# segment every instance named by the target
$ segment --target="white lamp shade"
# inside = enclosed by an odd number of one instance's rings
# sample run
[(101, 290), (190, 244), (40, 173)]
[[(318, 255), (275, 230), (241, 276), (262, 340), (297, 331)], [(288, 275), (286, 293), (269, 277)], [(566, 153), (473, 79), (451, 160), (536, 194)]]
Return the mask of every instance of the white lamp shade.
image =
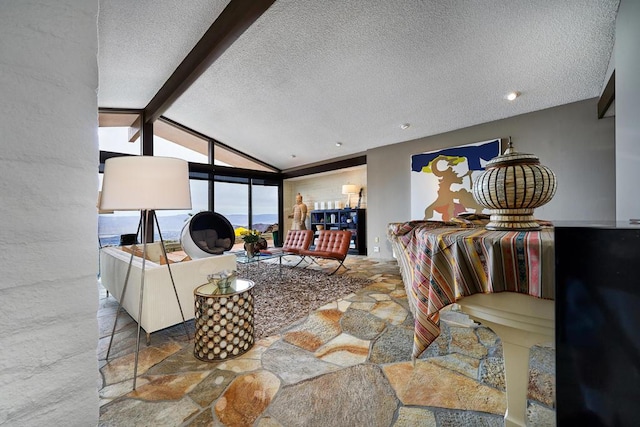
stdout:
[(185, 160), (167, 157), (145, 156), (127, 156), (107, 159), (105, 162), (102, 191), (99, 210), (156, 210), (191, 209), (191, 197), (190, 192), (188, 164)]
[(112, 210), (104, 210), (100, 209), (101, 203), (102, 192), (100, 190), (98, 193), (98, 201), (97, 206), (99, 215), (100, 214), (111, 214), (115, 212)]
[(350, 184), (346, 184), (348, 185), (342, 185), (342, 194), (345, 195), (350, 194), (354, 194), (358, 192), (358, 188), (356, 185)]

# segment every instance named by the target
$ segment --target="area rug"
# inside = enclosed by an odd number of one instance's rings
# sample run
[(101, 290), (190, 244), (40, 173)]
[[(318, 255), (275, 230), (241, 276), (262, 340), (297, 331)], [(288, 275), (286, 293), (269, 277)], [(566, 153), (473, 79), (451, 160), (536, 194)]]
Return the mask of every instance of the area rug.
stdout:
[(329, 275), (324, 272), (298, 267), (282, 266), (280, 272), (278, 266), (264, 263), (250, 270), (248, 276), (240, 275), (255, 282), (254, 293), (254, 327), (256, 340), (273, 335), (300, 319), (305, 318), (309, 313), (326, 304), (336, 300), (368, 285), (372, 282), (367, 279), (341, 275)]

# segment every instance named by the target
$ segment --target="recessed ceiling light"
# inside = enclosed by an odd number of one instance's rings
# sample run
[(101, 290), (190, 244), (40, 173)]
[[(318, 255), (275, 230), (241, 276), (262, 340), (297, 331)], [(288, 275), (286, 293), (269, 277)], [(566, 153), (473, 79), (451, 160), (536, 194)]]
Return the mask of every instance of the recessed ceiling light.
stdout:
[(409, 128), (410, 126), (410, 124), (409, 123), (405, 123), (403, 124), (399, 127), (403, 130), (405, 130)]
[(516, 99), (520, 94), (519, 92), (515, 91), (508, 93), (505, 98), (510, 101), (512, 101)]
[(338, 147), (342, 146), (342, 143), (341, 142), (337, 142), (334, 144)]

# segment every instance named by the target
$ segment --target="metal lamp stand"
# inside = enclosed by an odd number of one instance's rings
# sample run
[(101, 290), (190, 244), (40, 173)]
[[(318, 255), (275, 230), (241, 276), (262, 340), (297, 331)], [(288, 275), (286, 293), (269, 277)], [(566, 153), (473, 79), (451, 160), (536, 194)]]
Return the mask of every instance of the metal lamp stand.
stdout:
[[(143, 210), (138, 226), (137, 233), (141, 232), (143, 247), (140, 292), (138, 312), (138, 321), (135, 358), (133, 385), (133, 390), (136, 390), (137, 370), (138, 365), (141, 323), (145, 278), (145, 265), (147, 250), (147, 224), (149, 224), (149, 216), (152, 216), (157, 227), (163, 255), (167, 261), (167, 266), (182, 319), (188, 341), (190, 339), (183, 311), (180, 303), (178, 294), (168, 259), (166, 250), (155, 211), (151, 210)], [(122, 309), (122, 301), (124, 300), (126, 292), (134, 255), (132, 250), (126, 275), (122, 294), (120, 298), (106, 356), (108, 361), (116, 328), (119, 315)]]

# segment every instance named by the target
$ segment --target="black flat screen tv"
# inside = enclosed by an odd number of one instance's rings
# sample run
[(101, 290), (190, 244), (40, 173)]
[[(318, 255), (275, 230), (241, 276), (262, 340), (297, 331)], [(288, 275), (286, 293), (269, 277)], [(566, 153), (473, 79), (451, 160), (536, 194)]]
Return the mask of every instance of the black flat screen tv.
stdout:
[(556, 417), (558, 426), (640, 426), (640, 227), (628, 225), (607, 226), (555, 226), (556, 288)]

